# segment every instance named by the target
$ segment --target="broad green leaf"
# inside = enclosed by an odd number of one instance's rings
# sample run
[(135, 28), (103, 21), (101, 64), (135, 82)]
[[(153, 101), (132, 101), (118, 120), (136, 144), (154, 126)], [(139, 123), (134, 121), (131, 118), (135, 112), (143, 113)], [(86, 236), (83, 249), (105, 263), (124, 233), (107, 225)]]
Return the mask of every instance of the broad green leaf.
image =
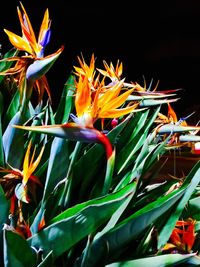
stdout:
[(175, 183), (176, 185), (176, 181), (163, 181), (165, 182), (148, 184), (142, 192), (143, 193), (140, 193), (138, 197), (137, 195), (133, 204), (134, 208), (134, 210), (138, 210), (144, 207), (151, 202), (155, 201), (162, 196), (163, 196), (168, 193), (171, 188), (172, 188)]
[[(129, 197), (128, 195), (127, 197), (123, 204), (115, 211), (106, 225), (103, 229), (103, 230), (98, 233), (95, 236), (94, 240), (97, 239), (105, 233), (112, 229), (117, 223), (119, 220), (124, 211), (127, 207), (131, 200), (135, 190), (134, 191), (134, 187), (131, 195), (130, 193)], [(136, 186), (136, 183), (133, 183), (133, 187)]]
[(55, 188), (59, 182), (60, 182), (66, 177), (67, 171), (69, 164), (69, 157), (68, 140), (57, 137), (55, 137), (52, 143), (49, 158), (49, 162), (47, 172), (46, 179), (43, 196), (43, 202), (48, 196)]
[(106, 233), (98, 239), (94, 241), (94, 242), (91, 246), (90, 252), (85, 266), (90, 267), (96, 266), (96, 264), (102, 259), (112, 259), (112, 255), (116, 255), (116, 253), (120, 251), (123, 247), (128, 245), (130, 241), (132, 241), (136, 239), (157, 219), (167, 212), (177, 201), (184, 193), (185, 189), (184, 188), (177, 191), (178, 192), (173, 192), (169, 195), (163, 196), (147, 205), (139, 210), (129, 217), (128, 217), (123, 221), (118, 224), (115, 228), (110, 231)]
[(28, 267), (26, 266), (32, 267), (36, 267), (36, 255), (32, 249), (24, 238), (18, 234), (10, 230), (4, 230), (4, 261), (5, 267)]
[(200, 262), (200, 260), (196, 255), (195, 253), (190, 253), (192, 254), (184, 254), (186, 255), (178, 254), (169, 254), (156, 256), (146, 257), (138, 259), (125, 262), (115, 263), (107, 265), (105, 266), (108, 267), (141, 267), (145, 266), (152, 267), (159, 267), (164, 266), (166, 267), (183, 266), (178, 264), (180, 264), (187, 263), (190, 258), (190, 260), (194, 258), (195, 262), (197, 263), (191, 266), (199, 266)]
[(123, 204), (127, 197), (131, 193), (133, 189), (133, 185), (129, 185), (129, 186), (118, 192), (114, 194), (109, 195), (83, 203), (75, 205), (74, 207), (68, 209), (56, 217), (42, 230), (28, 239), (29, 244), (34, 247), (43, 249), (45, 256), (52, 250), (55, 258), (59, 256), (88, 235), (96, 232), (99, 227), (108, 220), (115, 210), (116, 210)]

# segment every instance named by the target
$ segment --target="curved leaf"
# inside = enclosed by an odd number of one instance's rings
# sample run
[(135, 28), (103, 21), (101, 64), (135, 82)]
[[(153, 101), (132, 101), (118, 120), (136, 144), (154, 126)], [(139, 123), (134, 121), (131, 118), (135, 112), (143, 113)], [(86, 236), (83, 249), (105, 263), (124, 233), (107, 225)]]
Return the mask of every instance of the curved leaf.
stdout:
[(43, 196), (43, 202), (46, 198), (53, 190), (60, 181), (66, 177), (66, 175), (69, 163), (69, 157), (68, 140), (56, 137), (55, 137), (52, 143), (50, 152), (49, 161), (45, 185)]
[(70, 75), (64, 87), (61, 97), (58, 107), (56, 111), (55, 118), (55, 123), (61, 123), (59, 124), (67, 123), (69, 118), (69, 116), (73, 106), (73, 98), (75, 87), (75, 79), (73, 75)]
[(188, 176), (184, 182), (184, 186), (187, 186), (187, 188), (183, 196), (177, 205), (176, 209), (175, 210), (166, 222), (162, 230), (159, 235), (158, 242), (158, 248), (160, 248), (164, 245), (165, 245), (169, 238), (173, 229), (174, 229), (176, 222), (179, 218), (184, 208), (188, 202), (192, 194), (199, 183), (200, 181), (200, 161), (199, 161), (188, 175)]
[(16, 233), (10, 230), (4, 230), (4, 261), (5, 267), (28, 267), (26, 266), (32, 267), (36, 267), (36, 255), (30, 247), (26, 240), (23, 237)]
[(5, 154), (5, 159), (6, 163), (9, 163), (12, 167), (19, 168), (20, 168), (23, 156), (24, 156), (24, 149), (23, 151), (24, 143), (24, 139), (23, 132), (18, 129), (12, 127), (13, 124), (22, 124), (23, 122), (20, 112), (17, 112), (8, 125), (3, 135), (3, 146)]
[(59, 256), (88, 235), (96, 232), (99, 227), (100, 226), (109, 219), (112, 214), (123, 204), (127, 197), (131, 193), (133, 189), (133, 185), (129, 185), (129, 186), (118, 192), (110, 195), (79, 204), (73, 207), (68, 209), (53, 219), (48, 226), (39, 232), (28, 239), (29, 244), (34, 247), (43, 249), (45, 256), (52, 250), (55, 258)]
[(106, 267), (141, 267), (145, 266), (152, 267), (158, 267), (165, 266), (167, 267), (180, 266), (179, 264), (187, 263), (190, 260), (195, 259), (193, 260), (197, 263), (191, 266), (199, 266), (200, 262), (200, 259), (193, 253), (190, 254), (184, 254), (186, 255), (178, 254), (169, 254), (156, 256), (148, 257), (143, 258), (129, 261), (125, 262), (117, 263), (106, 265)]
[(94, 267), (102, 259), (109, 258), (109, 261), (112, 257), (112, 255), (116, 255), (117, 251), (119, 251), (131, 241), (135, 239), (151, 225), (155, 220), (161, 216), (172, 207), (183, 194), (185, 192), (185, 188), (183, 188), (168, 195), (161, 197), (157, 200), (149, 204), (142, 208), (126, 219), (119, 224), (113, 229), (94, 241), (94, 242), (91, 246), (90, 252), (86, 262), (85, 266), (90, 267)]

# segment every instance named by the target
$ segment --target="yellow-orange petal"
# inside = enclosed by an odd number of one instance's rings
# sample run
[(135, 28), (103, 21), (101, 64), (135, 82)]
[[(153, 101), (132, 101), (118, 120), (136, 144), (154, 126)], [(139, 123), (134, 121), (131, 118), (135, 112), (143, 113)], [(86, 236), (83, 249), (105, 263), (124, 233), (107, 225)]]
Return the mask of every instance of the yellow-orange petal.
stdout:
[(27, 52), (31, 54), (32, 54), (32, 50), (28, 42), (21, 37), (15, 34), (8, 30), (4, 29), (5, 33), (8, 35), (9, 39), (13, 46), (19, 50), (22, 50)]
[(139, 112), (146, 109), (147, 108), (136, 109), (138, 105), (138, 103), (134, 104), (134, 105), (119, 109), (106, 110), (103, 112), (100, 111), (98, 117), (101, 118), (118, 118), (122, 116), (126, 115), (132, 112)]
[(91, 91), (87, 77), (84, 77), (84, 79), (80, 78), (77, 84), (76, 89), (75, 104), (77, 116), (80, 117), (82, 116), (84, 112), (88, 110), (91, 105)]
[(102, 113), (105, 110), (114, 109), (119, 107), (123, 104), (124, 104), (128, 97), (134, 90), (134, 88), (131, 89), (127, 91), (115, 98), (110, 101), (111, 102), (105, 103), (105, 104), (102, 108)]
[(31, 140), (28, 145), (28, 147), (25, 156), (23, 165), (23, 169), (22, 174), (23, 172), (23, 177), (22, 181), (23, 185), (27, 185), (25, 184), (29, 181), (28, 180), (37, 167), (40, 161), (44, 150), (44, 145), (42, 148), (36, 160), (34, 162), (35, 151), (35, 147), (31, 158), (31, 160), (30, 161), (30, 156), (31, 144), (32, 146)]
[(44, 35), (45, 34), (49, 27), (49, 13), (48, 9), (46, 9), (43, 19), (40, 29), (38, 39), (38, 44), (40, 44), (43, 39)]
[(174, 110), (170, 104), (168, 102), (168, 117), (170, 122), (176, 123), (178, 121), (177, 116)]

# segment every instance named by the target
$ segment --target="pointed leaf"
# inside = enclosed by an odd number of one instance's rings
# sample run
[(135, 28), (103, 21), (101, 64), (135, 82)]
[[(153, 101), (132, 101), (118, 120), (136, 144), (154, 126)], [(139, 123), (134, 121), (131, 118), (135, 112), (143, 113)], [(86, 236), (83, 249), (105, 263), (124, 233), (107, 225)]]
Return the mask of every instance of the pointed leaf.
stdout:
[(45, 256), (52, 250), (55, 258), (56, 258), (69, 249), (77, 243), (88, 235), (95, 232), (99, 227), (108, 220), (114, 211), (120, 207), (124, 202), (129, 194), (131, 194), (133, 186), (129, 184), (129, 186), (118, 192), (98, 199), (94, 199), (84, 203), (79, 204), (73, 207), (68, 209), (53, 219), (48, 226), (39, 232), (28, 239), (29, 244), (34, 247), (43, 249)]
[(69, 118), (70, 112), (72, 112), (73, 104), (73, 99), (75, 87), (75, 79), (73, 75), (70, 75), (64, 87), (61, 97), (58, 107), (56, 111), (55, 118), (55, 123), (61, 123), (59, 124), (67, 123)]
[(52, 143), (51, 148), (49, 159), (49, 163), (48, 166), (46, 179), (43, 196), (43, 201), (46, 199), (60, 181), (62, 181), (66, 176), (69, 163), (68, 141), (68, 140), (63, 139), (61, 138), (55, 137)]
[(28, 267), (26, 266), (32, 267), (36, 267), (36, 256), (31, 248), (27, 242), (23, 237), (16, 233), (10, 230), (4, 230), (4, 259), (5, 267)]
[(200, 160), (193, 168), (189, 174), (188, 175), (182, 187), (184, 186), (186, 187), (187, 185), (187, 188), (183, 196), (177, 205), (175, 210), (169, 218), (163, 228), (159, 235), (158, 242), (158, 248), (160, 248), (165, 245), (169, 238), (173, 229), (174, 229), (176, 222), (180, 217), (181, 213), (182, 213), (184, 208), (188, 202), (192, 194), (199, 183), (200, 181)]
[(20, 112), (17, 112), (10, 122), (5, 131), (3, 135), (3, 144), (5, 155), (5, 159), (7, 164), (8, 163), (12, 166), (16, 168), (18, 168), (21, 166), (21, 162), (24, 154), (24, 148), (23, 150), (24, 144), (24, 139), (23, 132), (20, 130), (12, 127), (14, 123), (15, 124), (22, 124), (23, 122), (23, 120)]
[(170, 124), (166, 124), (162, 126), (157, 129), (157, 133), (160, 134), (164, 134), (169, 133), (167, 134), (174, 133), (178, 133), (185, 132), (194, 131), (199, 129), (200, 131), (200, 126), (185, 126)]
[[(10, 68), (13, 63), (12, 61), (3, 61), (1, 62), (0, 60), (0, 72), (2, 72)], [(13, 48), (12, 49), (8, 51), (8, 52), (4, 54), (3, 59), (4, 59), (16, 56), (17, 55), (19, 51), (17, 49)], [(4, 77), (5, 76), (1, 76), (0, 74), (0, 84), (3, 81)]]
[(1, 185), (0, 186), (0, 209), (1, 213), (0, 220), (0, 227), (1, 231), (2, 229), (3, 224), (7, 222), (9, 212), (10, 204), (8, 200), (6, 198), (5, 193)]
[(2, 133), (2, 120), (3, 104), (3, 98), (1, 92), (0, 93), (0, 166), (4, 166), (4, 153), (3, 148)]
[(175, 102), (180, 99), (178, 99), (178, 98), (176, 99), (161, 99), (163, 100), (159, 99), (145, 99), (141, 101), (139, 107), (149, 107), (159, 105), (170, 103)]
[(190, 135), (180, 135), (179, 137), (179, 141), (182, 142), (200, 142), (200, 136), (198, 135), (188, 134)]
[(109, 258), (109, 261), (112, 257), (112, 255), (116, 255), (117, 251), (120, 251), (123, 247), (128, 245), (130, 241), (136, 239), (157, 219), (161, 216), (172, 207), (183, 194), (185, 189), (181, 189), (168, 195), (160, 197), (159, 199), (147, 205), (133, 214), (120, 223), (116, 227), (99, 238), (95, 240), (91, 247), (90, 253), (88, 257), (88, 262), (87, 260), (85, 266), (89, 267), (93, 266), (103, 259)]
[(141, 267), (145, 266), (152, 267), (158, 267), (165, 266), (169, 267), (178, 266), (182, 266), (179, 264), (183, 264), (184, 267), (187, 262), (188, 262), (189, 265), (189, 260), (192, 260), (194, 257), (194, 261), (197, 263), (191, 266), (199, 266), (200, 262), (200, 260), (196, 255), (195, 253), (190, 253), (192, 254), (184, 254), (186, 255), (178, 254), (170, 254), (155, 256), (150, 257), (146, 257), (139, 259), (128, 261), (126, 262), (122, 262), (117, 265), (117, 263), (115, 264), (110, 264), (105, 266), (108, 267)]
[(20, 106), (20, 97), (19, 90), (17, 90), (12, 98), (12, 99), (5, 115), (4, 122), (4, 127), (8, 125), (11, 120), (18, 111)]

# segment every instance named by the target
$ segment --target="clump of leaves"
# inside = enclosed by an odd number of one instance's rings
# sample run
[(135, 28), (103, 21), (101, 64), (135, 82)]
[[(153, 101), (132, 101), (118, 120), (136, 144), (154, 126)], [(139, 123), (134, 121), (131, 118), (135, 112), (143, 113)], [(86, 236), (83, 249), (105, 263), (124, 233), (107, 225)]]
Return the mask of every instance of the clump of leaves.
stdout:
[[(199, 266), (198, 250), (199, 244), (199, 198), (200, 162), (196, 163), (187, 175), (181, 177), (172, 177), (160, 179), (161, 161), (163, 155), (171, 158), (171, 151), (182, 153), (181, 149), (199, 140), (199, 125), (187, 125), (186, 118), (179, 120), (172, 106), (178, 99), (178, 90), (158, 91), (158, 84), (154, 87), (126, 81), (123, 77), (123, 64), (119, 60), (116, 65), (103, 61), (104, 70), (96, 67), (96, 60), (93, 54), (88, 65), (83, 58), (78, 57), (79, 66), (74, 67), (64, 86), (59, 102), (52, 107), (51, 91), (48, 84), (46, 74), (62, 52), (63, 47), (49, 56), (44, 56), (44, 50), (50, 39), (50, 23), (48, 9), (46, 10), (37, 41), (25, 8), (21, 3), (18, 12), (22, 33), (22, 37), (5, 30), (14, 48), (7, 52), (0, 61), (0, 182), (1, 212), (0, 221), (1, 229), (0, 238), (1, 266), (88, 266), (164, 266)], [(33, 101), (34, 88), (38, 94), (38, 101)], [(167, 114), (163, 114), (164, 107), (168, 107)]]

